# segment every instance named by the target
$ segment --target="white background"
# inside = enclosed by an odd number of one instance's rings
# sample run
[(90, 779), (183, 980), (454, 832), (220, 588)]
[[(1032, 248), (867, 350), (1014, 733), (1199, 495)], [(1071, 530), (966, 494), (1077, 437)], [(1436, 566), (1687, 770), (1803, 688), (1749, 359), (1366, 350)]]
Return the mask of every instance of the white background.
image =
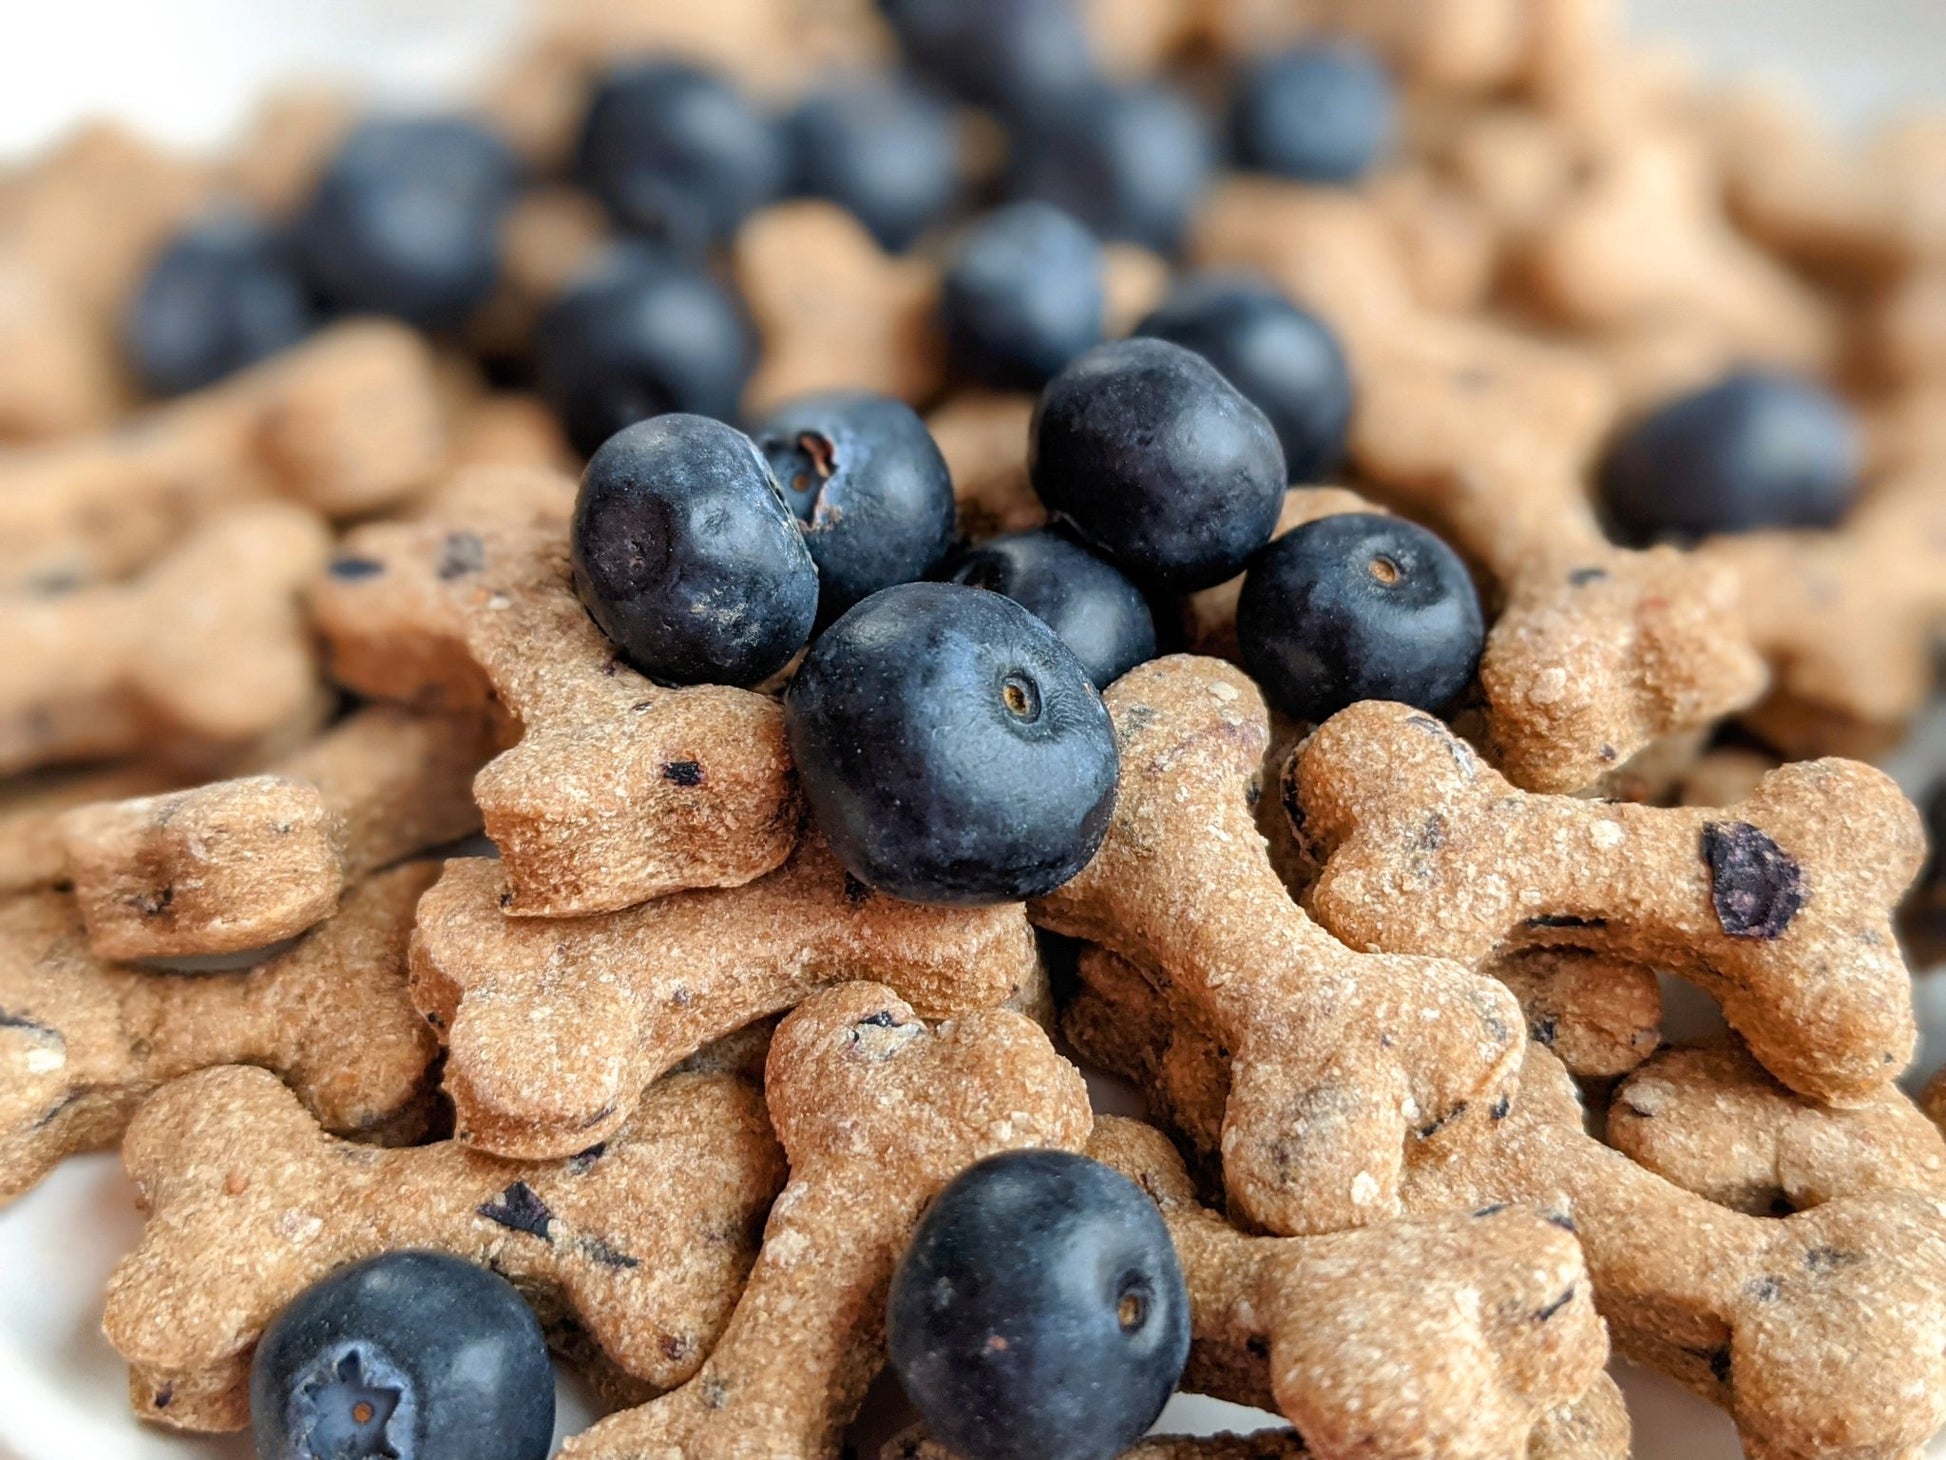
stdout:
[[(521, 0), (0, 0), (0, 161), (43, 144), (80, 116), (108, 111), (179, 144), (214, 145), (240, 124), (254, 96), (271, 81), (300, 75), (356, 78), (382, 100), (412, 104), (455, 92), (514, 40), (520, 26)], [(121, 1366), (96, 1329), (103, 1280), (115, 1260), (139, 1235), (139, 1219), (112, 1155), (69, 1162), (56, 1177), (0, 1218), (0, 1460), (194, 1460), (248, 1456), (246, 1440), (194, 1441), (143, 1429), (127, 1417)], [(1911, 103), (1946, 104), (1946, 0), (1632, 0), (1631, 15), (1644, 33), (1682, 35), (1696, 43), (1719, 69), (1787, 71), (1831, 113), (1857, 124)], [(1650, 1374), (1623, 1370), (1636, 1422), (1636, 1454), (1647, 1460), (1732, 1460), (1739, 1452), (1717, 1412)], [(1923, 988), (1925, 1000), (1946, 1023), (1945, 975)], [(1165, 1417), (1180, 1429), (1212, 1414), (1191, 1404)]]

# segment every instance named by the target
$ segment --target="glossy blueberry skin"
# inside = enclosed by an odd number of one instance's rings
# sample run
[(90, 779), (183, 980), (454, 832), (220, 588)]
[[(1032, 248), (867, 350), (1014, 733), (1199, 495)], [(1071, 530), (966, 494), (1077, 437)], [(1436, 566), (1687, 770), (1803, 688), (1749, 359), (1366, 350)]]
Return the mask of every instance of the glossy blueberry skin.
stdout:
[(1142, 587), (1180, 592), (1209, 587), (1237, 574), (1273, 532), (1287, 484), (1282, 450), (1269, 420), (1202, 356), (1165, 340), (1135, 338), (1098, 346), (1073, 362), (1043, 390), (1030, 427), (1030, 475), (1041, 501), (1082, 540)]
[(1396, 91), (1388, 73), (1374, 55), (1352, 44), (1306, 44), (1257, 62), (1244, 71), (1232, 101), (1230, 128), (1233, 148), (1240, 165), (1315, 184), (1348, 185), (1358, 182), (1390, 148), (1395, 130)]
[(1098, 74), (1077, 5), (1068, 0), (881, 0), (881, 8), (912, 65), (969, 104), (994, 110), (1009, 120), (1026, 123), (1059, 107), (1068, 98), (1096, 82)]
[(485, 1268), (439, 1252), (393, 1251), (338, 1269), (297, 1296), (266, 1329), (251, 1364), (250, 1401), (253, 1437), (260, 1460), (546, 1460), (550, 1448), (555, 1410), (554, 1382), (539, 1324), (511, 1284)]
[(991, 1157), (963, 1171), (929, 1207), (896, 1271), (887, 1309), (890, 1362), (933, 1437), (966, 1460), (1107, 1460), (1131, 1446), (1155, 1420), (1181, 1376), (1190, 1343), (1190, 1302), (1171, 1237), (1154, 1203), (1119, 1172), (1085, 1157), (1054, 1150), (1015, 1150)]
[(558, 414), (576, 451), (589, 456), (614, 433), (637, 421), (673, 410), (732, 420), (757, 356), (756, 335), (739, 301), (708, 275), (668, 263), (640, 248), (620, 248), (552, 304), (537, 323), (533, 340), (538, 390)]
[(677, 253), (694, 255), (731, 233), (747, 215), (777, 195), (785, 183), (788, 163), (784, 142), (773, 125), (727, 80), (683, 62), (659, 60), (616, 69), (598, 88), (579, 138), (576, 165), (581, 180), (603, 202), (619, 227), (664, 244)]
[(1297, 307), (1272, 286), (1241, 276), (1207, 274), (1190, 277), (1137, 326), (1136, 334), (1170, 340), (1203, 356), (1268, 417), (1279, 438), (1292, 482), (1316, 482), (1325, 479), (1342, 461), (1355, 396), (1348, 363), (1334, 332), (1319, 318)]
[(342, 144), (292, 227), (292, 245), (311, 289), (336, 311), (388, 313), (430, 330), (457, 326), (489, 294), (499, 269), (499, 227), (518, 180), (517, 164), (509, 148), (483, 126), (457, 119), (383, 119), (362, 123)]
[(985, 542), (963, 554), (951, 576), (954, 582), (999, 593), (1022, 605), (1049, 626), (1074, 653), (1097, 688), (1103, 690), (1133, 667), (1156, 657), (1159, 648), (1152, 613), (1142, 593), (1111, 564), (1056, 532), (1044, 529), (1007, 535)]
[(1039, 389), (1075, 357), (1101, 341), (1104, 329), (1105, 298), (1102, 248), (1092, 233), (1070, 215), (1046, 203), (1012, 203), (990, 213), (966, 230), (949, 257), (943, 281), (942, 307), (951, 363), (958, 372), (974, 380), (1003, 389)]
[(1246, 574), (1238, 604), (1237, 626), (1242, 662), (1274, 706), (1300, 721), (1319, 722), (1356, 701), (1378, 699), (1402, 702), (1433, 713), (1443, 712), (1466, 688), (1477, 670), (1485, 629), (1476, 591), (1462, 561), (1439, 537), (1402, 519), (1372, 512), (1321, 518), (1289, 532), (1265, 549)]
[(300, 340), (316, 326), (315, 314), (282, 239), (257, 219), (240, 211), (226, 210), (200, 220), (173, 239), (151, 265), (130, 306), (123, 332), (129, 363), (149, 395), (170, 396), (205, 387)]
[(886, 250), (903, 250), (952, 206), (959, 192), (959, 134), (952, 111), (934, 95), (894, 76), (863, 75), (842, 79), (804, 100), (784, 126), (791, 147), (794, 185), (799, 192), (832, 200), (855, 215)]
[(1070, 212), (1104, 238), (1132, 242), (1165, 254), (1174, 254), (1197, 203), (1212, 179), (1216, 152), (1202, 116), (1184, 95), (1165, 85), (1098, 86), (1069, 99), (1055, 118), (1018, 133), (1011, 182), (1014, 196), (1049, 202)]
[(776, 673), (809, 638), (818, 597), (817, 570), (756, 446), (736, 429), (706, 417), (673, 412), (639, 423), (616, 434), (589, 460), (570, 525), (570, 558), (577, 592), (595, 622), (636, 669), (659, 683), (752, 685)]
[(909, 901), (976, 906), (1043, 896), (1075, 875), (1099, 847), (1112, 813), (1118, 763), (1113, 731), (1104, 705), (1080, 663), (1049, 627), (1009, 598), (953, 583), (908, 583), (883, 590), (849, 610), (815, 641), (785, 693), (785, 724), (814, 820), (845, 867), (865, 884)]
[(957, 510), (948, 467), (920, 417), (902, 401), (868, 392), (831, 392), (795, 399), (775, 409), (751, 432), (803, 534), (820, 579), (819, 619), (828, 621), (879, 589), (924, 577), (952, 546)]
[(1846, 406), (1822, 387), (1780, 372), (1745, 369), (1715, 385), (1669, 403), (1627, 428), (1612, 445), (1599, 474), (1602, 497), (1618, 539), (1636, 545), (1658, 540), (1690, 541), (1717, 534), (1746, 532), (1764, 528), (1824, 528), (1840, 521), (1856, 492), (1863, 454), (1858, 429)]

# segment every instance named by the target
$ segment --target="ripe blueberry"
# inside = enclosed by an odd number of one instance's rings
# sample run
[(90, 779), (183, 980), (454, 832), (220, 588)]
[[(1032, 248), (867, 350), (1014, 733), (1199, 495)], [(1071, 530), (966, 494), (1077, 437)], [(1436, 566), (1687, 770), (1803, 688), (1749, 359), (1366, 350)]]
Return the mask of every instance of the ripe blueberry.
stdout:
[(903, 250), (951, 206), (959, 190), (959, 137), (952, 111), (931, 94), (898, 78), (865, 76), (834, 84), (805, 100), (786, 122), (798, 191), (833, 200), (851, 211), (886, 249)]
[(358, 127), (339, 148), (292, 228), (292, 243), (310, 287), (337, 311), (390, 313), (426, 328), (448, 328), (459, 324), (488, 295), (499, 269), (499, 227), (517, 181), (516, 161), (507, 146), (481, 125), (454, 119), (373, 120)]
[(1246, 68), (1233, 98), (1230, 122), (1233, 146), (1241, 165), (1317, 184), (1350, 185), (1364, 176), (1385, 152), (1393, 137), (1395, 101), (1392, 80), (1377, 59), (1360, 47), (1340, 43), (1304, 44)]
[(1437, 714), (1449, 706), (1474, 678), (1485, 635), (1476, 591), (1462, 561), (1440, 538), (1409, 522), (1381, 514), (1359, 513), (1323, 518), (1299, 527), (1271, 544), (1249, 568), (1237, 607), (1237, 630), (1243, 663), (1273, 704), (1296, 719), (1318, 723), (1353, 702), (1369, 699), (1397, 700)]
[(444, 1253), (408, 1250), (391, 1252), (339, 1269), (298, 1295), (266, 1329), (253, 1358), (250, 1387), (252, 1433), (260, 1460), (542, 1460), (550, 1449), (556, 1394), (539, 1323), (512, 1286), (494, 1273)]
[(130, 362), (146, 391), (166, 397), (207, 386), (303, 338), (315, 325), (314, 313), (282, 240), (258, 220), (241, 212), (225, 209), (198, 222), (173, 239), (153, 263), (138, 290), (125, 323), (125, 342)]
[(621, 228), (660, 242), (679, 253), (694, 255), (733, 232), (744, 217), (776, 195), (785, 181), (786, 154), (775, 128), (728, 81), (684, 62), (660, 60), (618, 68), (599, 86), (584, 123), (576, 158), (579, 177), (600, 199)]
[(595, 453), (584, 473), (570, 528), (570, 553), (576, 589), (594, 621), (640, 672), (661, 682), (752, 685), (779, 671), (810, 635), (817, 604), (817, 571), (755, 443), (727, 424), (697, 415), (665, 414), (620, 431)]
[(1689, 541), (1715, 534), (1761, 529), (1830, 527), (1841, 518), (1856, 492), (1862, 451), (1858, 430), (1847, 408), (1826, 390), (1807, 381), (1774, 371), (1744, 370), (1715, 385), (1669, 403), (1625, 430), (1612, 445), (1600, 472), (1601, 493), (1618, 537), (1636, 544), (1662, 539)]
[(1019, 603), (1054, 630), (1076, 656), (1097, 688), (1103, 690), (1128, 670), (1157, 656), (1157, 638), (1151, 610), (1141, 592), (1110, 564), (1054, 531), (1040, 530), (997, 537), (972, 549), (959, 559), (952, 581), (997, 592)]
[(945, 462), (921, 418), (900, 400), (864, 392), (836, 392), (800, 398), (776, 408), (752, 433), (801, 529), (820, 578), (820, 618), (830, 619), (877, 590), (923, 577), (951, 547), (956, 519), (952, 482)]
[(535, 369), (540, 392), (560, 416), (576, 450), (588, 456), (617, 431), (637, 421), (672, 410), (732, 419), (758, 351), (754, 332), (740, 304), (709, 276), (670, 264), (643, 249), (625, 246), (616, 250), (551, 305), (537, 323), (534, 340)]
[(1239, 275), (1207, 274), (1191, 277), (1175, 289), (1166, 301), (1139, 324), (1135, 333), (1169, 340), (1203, 355), (1248, 399), (1262, 409), (1277, 432), (1292, 482), (1320, 482), (1340, 464), (1353, 404), (1353, 390), (1346, 358), (1332, 330), (1318, 318), (1292, 304), (1275, 288)]
[(1113, 732), (1105, 707), (1081, 665), (1053, 631), (1019, 605), (996, 594), (952, 584), (910, 583), (882, 590), (848, 611), (816, 640), (785, 693), (785, 713), (792, 749), (814, 820), (848, 870), (867, 885), (911, 901), (971, 905), (1044, 896), (1076, 874), (1099, 847), (1112, 813), (1118, 764)]
[(1098, 76), (1080, 14), (1071, 0), (883, 0), (881, 6), (912, 65), (970, 104), (992, 109), (1017, 122), (1042, 116), (1078, 90), (1092, 84)]
[(1145, 84), (1124, 86), (1101, 85), (1067, 98), (1055, 116), (1019, 133), (1011, 183), (1016, 196), (1050, 202), (1070, 212), (1105, 238), (1130, 241), (1164, 253), (1173, 253), (1214, 170), (1214, 149), (1201, 115), (1186, 97), (1165, 85)]
[(985, 384), (1012, 389), (1039, 389), (1073, 358), (1102, 340), (1105, 304), (1102, 249), (1092, 233), (1064, 211), (1044, 203), (1017, 203), (992, 212), (968, 229), (949, 256), (943, 283), (942, 306), (951, 362), (958, 371)]
[(1030, 431), (1030, 470), (1035, 488), (1047, 508), (1140, 585), (1174, 591), (1199, 590), (1234, 576), (1274, 530), (1287, 480), (1278, 438), (1266, 416), (1201, 356), (1162, 339), (1136, 338), (1099, 346), (1075, 360), (1042, 391)]
[(934, 1437), (967, 1460), (1107, 1460), (1131, 1446), (1155, 1420), (1181, 1375), (1190, 1343), (1190, 1301), (1169, 1232), (1153, 1202), (1124, 1176), (1089, 1158), (1053, 1150), (1018, 1150), (991, 1157), (961, 1172), (928, 1209), (896, 1271), (887, 1312), (891, 1364)]

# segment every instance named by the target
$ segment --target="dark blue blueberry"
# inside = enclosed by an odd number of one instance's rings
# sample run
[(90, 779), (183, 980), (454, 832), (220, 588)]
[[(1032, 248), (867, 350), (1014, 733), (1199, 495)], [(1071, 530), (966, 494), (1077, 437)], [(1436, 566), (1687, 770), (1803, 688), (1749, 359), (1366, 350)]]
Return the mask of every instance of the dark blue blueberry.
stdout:
[(282, 240), (258, 220), (240, 211), (226, 210), (199, 221), (172, 240), (152, 264), (133, 301), (125, 323), (125, 343), (130, 363), (146, 391), (155, 396), (169, 396), (207, 386), (300, 340), (317, 322), (306, 293)]
[(1294, 305), (1272, 286), (1242, 277), (1210, 273), (1190, 278), (1175, 289), (1165, 303), (1139, 324), (1135, 333), (1173, 341), (1207, 358), (1247, 398), (1264, 411), (1277, 433), (1292, 482), (1321, 482), (1341, 463), (1353, 402), (1353, 389), (1346, 358), (1333, 331), (1321, 320)]
[(951, 473), (922, 420), (902, 401), (865, 392), (833, 392), (796, 399), (775, 409), (752, 432), (800, 526), (820, 578), (820, 618), (830, 619), (879, 589), (921, 578), (940, 560), (952, 543), (956, 518)]
[(1297, 720), (1319, 722), (1354, 702), (1370, 699), (1396, 700), (1437, 714), (1447, 708), (1472, 681), (1481, 654), (1485, 630), (1476, 591), (1463, 562), (1439, 537), (1401, 518), (1359, 512), (1323, 518), (1301, 526), (1273, 542), (1250, 567), (1237, 605), (1237, 629), (1242, 661), (1273, 704)]
[(952, 205), (959, 192), (960, 151), (957, 123), (950, 109), (931, 94), (893, 76), (860, 75), (834, 82), (802, 103), (785, 124), (793, 155), (795, 186), (800, 192), (833, 200), (851, 211), (886, 249), (903, 250)]
[(1316, 184), (1350, 185), (1362, 178), (1390, 147), (1394, 131), (1395, 94), (1392, 80), (1380, 61), (1364, 50), (1346, 43), (1306, 44), (1257, 62), (1244, 71), (1233, 99), (1230, 122), (1233, 146), (1241, 165)]
[(564, 293), (543, 313), (534, 333), (534, 363), (539, 390), (561, 418), (572, 445), (585, 456), (593, 453), (610, 435), (637, 421), (672, 410), (733, 419), (758, 351), (754, 332), (739, 302), (709, 276), (672, 265), (639, 248), (616, 248), (594, 271)]
[(881, 5), (911, 64), (971, 104), (990, 108), (1015, 121), (1027, 121), (1060, 106), (1070, 95), (1095, 83), (1098, 73), (1077, 6), (1070, 0), (881, 0)]
[(815, 641), (785, 693), (786, 720), (795, 761), (814, 819), (846, 868), (866, 885), (918, 902), (971, 905), (1043, 896), (1075, 875), (1099, 847), (1112, 813), (1118, 762), (1108, 713), (1081, 664), (1048, 626), (1008, 598), (951, 583), (908, 583), (883, 590), (852, 608)]
[(598, 88), (578, 143), (577, 170), (583, 182), (599, 197), (621, 228), (663, 243), (678, 253), (695, 254), (733, 232), (747, 215), (776, 196), (786, 182), (786, 148), (775, 127), (729, 82), (684, 62), (658, 60), (617, 70)]
[(664, 683), (755, 684), (780, 670), (809, 637), (817, 607), (818, 571), (755, 443), (732, 427), (702, 416), (666, 413), (620, 431), (596, 452), (584, 472), (570, 529), (570, 555), (576, 589), (594, 621), (640, 672)]
[(1202, 116), (1184, 95), (1164, 85), (1101, 86), (1070, 99), (1055, 118), (1018, 133), (1011, 182), (1016, 196), (1046, 201), (1066, 209), (1104, 238), (1133, 242), (1164, 253), (1173, 253), (1214, 171), (1214, 149)]
[(960, 373), (986, 384), (1011, 389), (1039, 389), (1071, 360), (1103, 339), (1105, 302), (1102, 249), (1093, 235), (1070, 215), (1048, 204), (1016, 203), (988, 214), (962, 234), (948, 260), (943, 283), (943, 312), (951, 363)]
[(1141, 586), (1183, 592), (1211, 586), (1237, 574), (1273, 532), (1287, 486), (1279, 440), (1267, 417), (1200, 355), (1161, 339), (1138, 338), (1101, 345), (1076, 360), (1046, 387), (1036, 407), (1030, 434), (1030, 470), (1037, 493), (1052, 512)]
[(1625, 430), (1613, 444), (1600, 472), (1601, 493), (1618, 537), (1632, 545), (1665, 539), (1681, 541), (1766, 528), (1819, 528), (1835, 525), (1856, 495), (1862, 452), (1858, 429), (1848, 409), (1828, 391), (1803, 379), (1772, 371), (1748, 370), (1665, 405)]
[(456, 119), (373, 120), (358, 127), (340, 147), (292, 228), (292, 242), (311, 288), (337, 311), (389, 313), (430, 329), (458, 325), (490, 292), (499, 268), (499, 228), (517, 182), (517, 163), (508, 147), (484, 127)]
[(1190, 1303), (1172, 1239), (1154, 1203), (1131, 1181), (1100, 1162), (1059, 1150), (1018, 1150), (991, 1157), (960, 1173), (928, 1209), (896, 1271), (887, 1311), (890, 1362), (933, 1437), (966, 1460), (1108, 1460), (1131, 1446), (1154, 1422), (1179, 1380), (1190, 1344)]
[(555, 1408), (554, 1382), (539, 1324), (512, 1285), (492, 1272), (444, 1253), (397, 1250), (339, 1269), (299, 1294), (267, 1328), (255, 1351), (250, 1380), (251, 1426), (259, 1460), (544, 1460), (550, 1450)]
[(1041, 529), (994, 538), (965, 553), (952, 575), (953, 581), (999, 593), (1021, 604), (1055, 631), (1077, 657), (1095, 685), (1102, 690), (1132, 668), (1157, 656), (1157, 635), (1151, 611), (1142, 593), (1110, 564), (1056, 532)]

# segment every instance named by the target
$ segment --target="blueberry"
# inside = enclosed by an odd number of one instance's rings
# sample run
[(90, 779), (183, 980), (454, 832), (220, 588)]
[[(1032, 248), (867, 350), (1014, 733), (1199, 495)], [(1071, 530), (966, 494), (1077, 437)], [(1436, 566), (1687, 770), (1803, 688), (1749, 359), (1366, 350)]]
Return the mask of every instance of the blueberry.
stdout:
[(397, 119), (365, 122), (341, 145), (293, 226), (292, 242), (311, 288), (337, 311), (392, 314), (429, 329), (454, 327), (487, 298), (499, 269), (499, 227), (518, 180), (515, 159), (504, 143), (480, 125), (456, 119)]
[(760, 453), (749, 438), (719, 421), (688, 414), (665, 414), (624, 429), (597, 450), (584, 472), (570, 528), (570, 554), (576, 589), (594, 621), (640, 672), (660, 682), (751, 685), (776, 673), (809, 638), (818, 601), (817, 570)]
[(1050, 202), (1069, 211), (1105, 238), (1129, 241), (1165, 253), (1173, 253), (1214, 170), (1214, 150), (1202, 117), (1184, 95), (1156, 83), (1125, 86), (1100, 86), (1070, 99), (1053, 119), (1020, 133), (1011, 181), (1016, 196)]
[(1300, 721), (1319, 722), (1360, 699), (1400, 701), (1437, 714), (1447, 708), (1472, 681), (1483, 648), (1484, 626), (1476, 591), (1462, 561), (1439, 537), (1412, 523), (1382, 514), (1356, 513), (1323, 518), (1299, 527), (1265, 548), (1245, 577), (1237, 609), (1237, 631), (1243, 664), (1274, 705)]
[(1190, 1343), (1190, 1301), (1170, 1235), (1154, 1203), (1126, 1177), (1087, 1157), (1051, 1150), (1015, 1150), (988, 1158), (959, 1174), (928, 1209), (895, 1273), (887, 1312), (890, 1362), (934, 1438), (967, 1460), (1107, 1460), (1131, 1446), (1156, 1419), (1183, 1372)]
[(933, 95), (896, 77), (866, 75), (836, 82), (805, 100), (785, 123), (793, 157), (795, 186), (801, 192), (835, 201), (853, 213), (886, 249), (903, 250), (952, 205), (959, 191), (959, 137), (953, 112)]
[(672, 410), (732, 419), (757, 355), (756, 335), (739, 302), (709, 276), (670, 264), (641, 248), (618, 248), (553, 303), (537, 322), (534, 340), (535, 369), (540, 392), (562, 418), (570, 442), (588, 456), (617, 431), (637, 421)]
[(785, 183), (787, 160), (784, 144), (774, 127), (729, 82), (685, 62), (658, 60), (616, 69), (597, 90), (579, 138), (576, 165), (581, 180), (597, 195), (621, 228), (657, 240), (682, 253), (696, 253), (733, 232), (747, 215), (774, 197)]
[(199, 221), (173, 239), (155, 260), (138, 289), (125, 323), (125, 344), (130, 363), (148, 394), (165, 397), (205, 387), (300, 340), (316, 325), (313, 310), (282, 240), (252, 215), (226, 209)]
[(1349, 185), (1361, 179), (1385, 153), (1393, 138), (1395, 102), (1393, 82), (1381, 63), (1365, 50), (1347, 43), (1305, 44), (1256, 62), (1243, 73), (1233, 99), (1230, 122), (1233, 147), (1241, 165), (1316, 184)]
[(1094, 235), (1070, 215), (1050, 205), (1030, 202), (1010, 205), (986, 215), (960, 238), (948, 259), (943, 282), (942, 305), (950, 358), (956, 370), (983, 383), (1003, 388), (1039, 389), (1075, 357), (1103, 338), (1105, 303), (1102, 250)]
[(1314, 482), (1325, 479), (1341, 462), (1354, 400), (1347, 359), (1333, 331), (1315, 316), (1291, 304), (1276, 288), (1244, 277), (1206, 273), (1179, 284), (1164, 304), (1139, 323), (1136, 334), (1170, 340), (1205, 357), (1248, 399), (1264, 411), (1278, 434), (1291, 481)]
[(1107, 709), (1078, 660), (1049, 627), (1009, 598), (956, 584), (911, 583), (882, 590), (848, 611), (815, 641), (785, 695), (786, 722), (799, 774), (815, 821), (846, 868), (867, 885), (913, 901), (967, 905), (1044, 896), (1076, 874), (1099, 847), (1112, 813), (1118, 761)]
[(881, 6), (912, 65), (969, 103), (994, 110), (1011, 119), (1023, 122), (1042, 115), (1096, 81), (1098, 73), (1075, 0), (881, 0)]
[(956, 517), (951, 477), (943, 457), (921, 419), (902, 401), (865, 392), (834, 392), (801, 398), (778, 407), (752, 432), (800, 526), (820, 579), (820, 617), (830, 619), (879, 589), (921, 578), (940, 560), (952, 543)]
[(1157, 635), (1151, 611), (1141, 592), (1111, 565), (1058, 533), (1042, 529), (997, 537), (962, 555), (951, 577), (955, 582), (996, 592), (1016, 601), (1048, 625), (1074, 653), (1097, 688), (1102, 690), (1130, 669), (1157, 656)]
[(1613, 444), (1600, 471), (1600, 489), (1613, 525), (1623, 541), (1639, 544), (1661, 539), (1684, 541), (1763, 528), (1816, 528), (1833, 526), (1843, 515), (1856, 491), (1862, 451), (1858, 430), (1846, 406), (1821, 387), (1784, 373), (1748, 369), (1658, 409), (1623, 432)]
[(1168, 341), (1139, 337), (1099, 346), (1074, 361), (1044, 389), (1036, 408), (1030, 433), (1030, 470), (1036, 491), (1052, 513), (1068, 522), (1086, 544), (1106, 556), (1140, 585), (1180, 592), (1208, 587), (1235, 575), (1273, 532), (1287, 483), (1282, 452), (1270, 421), (1203, 357)]
[(266, 1329), (252, 1362), (250, 1390), (252, 1434), (260, 1460), (545, 1460), (554, 1422), (554, 1382), (540, 1326), (510, 1283), (482, 1267), (436, 1251), (394, 1251), (338, 1269), (298, 1295)]

